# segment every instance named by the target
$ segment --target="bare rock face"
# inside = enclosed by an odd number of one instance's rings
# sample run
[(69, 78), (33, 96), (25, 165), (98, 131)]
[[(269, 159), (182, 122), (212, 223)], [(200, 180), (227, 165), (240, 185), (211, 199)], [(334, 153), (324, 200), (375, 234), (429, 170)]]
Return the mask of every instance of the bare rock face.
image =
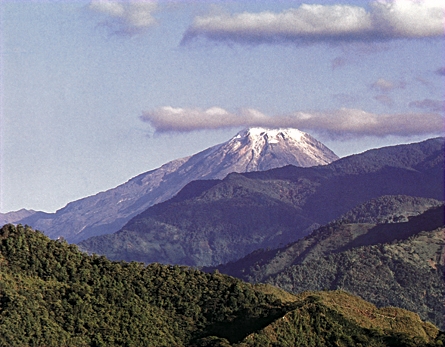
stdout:
[(211, 147), (192, 156), (172, 161), (158, 168), (139, 175), (117, 187), (70, 203), (55, 213), (30, 216), (13, 222), (27, 224), (43, 232), (53, 239), (63, 237), (69, 242), (76, 243), (93, 236), (112, 233), (118, 230), (133, 217), (155, 204), (166, 200), (174, 196), (189, 182), (200, 179), (220, 179), (233, 172), (239, 173), (265, 170), (290, 165), (305, 167), (327, 164), (338, 159), (331, 150), (309, 135), (296, 129), (287, 128), (279, 129), (251, 128), (240, 132), (227, 142)]

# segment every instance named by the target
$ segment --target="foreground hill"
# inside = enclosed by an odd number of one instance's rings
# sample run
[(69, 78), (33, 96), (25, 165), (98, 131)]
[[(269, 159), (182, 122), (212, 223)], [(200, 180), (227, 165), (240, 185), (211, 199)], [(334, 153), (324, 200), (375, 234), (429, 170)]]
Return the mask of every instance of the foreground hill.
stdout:
[[(431, 333), (435, 334), (433, 325), (427, 324), (419, 326), (420, 321), (417, 315), (411, 312), (392, 307), (378, 309), (373, 305), (357, 297), (342, 291), (329, 292), (306, 292), (297, 296), (294, 303), (295, 308), (264, 328), (247, 336), (239, 346), (287, 346), (291, 347), (302, 346), (385, 346), (393, 345), (405, 346), (421, 346)], [(438, 337), (432, 344), (441, 344), (443, 337)], [(376, 337), (382, 333), (384, 337)]]
[(115, 188), (70, 203), (53, 214), (45, 214), (41, 213), (10, 221), (16, 223), (26, 224), (43, 231), (51, 238), (63, 237), (69, 242), (75, 243), (92, 236), (116, 232), (134, 216), (142, 212), (154, 204), (167, 200), (173, 196), (188, 183), (194, 180), (222, 178), (232, 172), (245, 172), (265, 170), (291, 164), (302, 167), (326, 164), (338, 159), (332, 151), (308, 134), (292, 128), (279, 129), (252, 128), (239, 133), (227, 142), (211, 147), (192, 156), (171, 161), (157, 169), (144, 173)]
[(435, 346), (444, 343), (444, 334), (431, 324), (422, 322), (416, 314), (396, 308), (378, 309), (358, 298), (344, 292), (310, 293), (295, 296), (268, 285), (251, 285), (218, 273), (208, 274), (190, 268), (155, 264), (145, 266), (139, 263), (111, 262), (104, 257), (88, 256), (67, 243), (50, 240), (40, 232), (18, 226), (6, 225), (0, 231), (0, 345), (19, 346), (192, 346), (355, 346), (359, 344), (373, 346)]
[[(340, 220), (322, 227), (307, 237), (280, 249), (270, 250), (258, 250), (235, 262), (216, 267), (219, 271), (252, 282), (267, 282), (296, 293), (308, 290), (334, 289), (343, 289), (356, 294), (380, 307), (392, 305), (408, 309), (439, 326), (444, 326), (444, 312), (445, 282), (443, 276), (445, 268), (444, 207), (430, 200), (397, 196), (380, 198), (359, 206), (346, 214)], [(416, 216), (406, 217), (409, 211), (413, 214), (431, 204), (436, 206)], [(401, 206), (406, 206), (402, 215), (393, 212), (400, 211)], [(380, 213), (370, 214), (379, 206)]]
[(172, 199), (151, 207), (131, 220), (117, 233), (90, 238), (78, 244), (84, 250), (104, 255), (114, 260), (135, 260), (148, 263), (157, 262), (195, 266), (211, 266), (236, 260), (259, 248), (276, 248), (304, 237), (319, 226), (339, 217), (358, 204), (383, 195), (408, 195), (443, 200), (443, 164), (444, 138), (438, 138), (419, 143), (382, 148), (338, 160), (328, 165), (306, 168), (289, 166), (262, 172), (254, 172), (242, 174), (231, 174), (222, 180), (195, 181), (188, 185)]

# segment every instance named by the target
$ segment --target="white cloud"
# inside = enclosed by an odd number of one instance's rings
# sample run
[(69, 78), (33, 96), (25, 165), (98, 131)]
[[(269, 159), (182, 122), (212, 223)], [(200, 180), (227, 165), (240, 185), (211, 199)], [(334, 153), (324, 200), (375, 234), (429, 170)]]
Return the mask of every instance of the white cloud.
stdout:
[(297, 8), (286, 10), (280, 13), (267, 12), (212, 15), (196, 17), (184, 35), (183, 44), (197, 37), (203, 37), (211, 40), (244, 43), (267, 43), (292, 42), (297, 43), (353, 41), (379, 41), (400, 38), (412, 38), (435, 37), (444, 36), (444, 5), (440, 1), (428, 0), (421, 1), (415, 0), (379, 0), (371, 3), (369, 12), (360, 7), (347, 5), (310, 5), (304, 4)]
[(154, 25), (156, 21), (152, 14), (157, 8), (157, 0), (134, 0), (128, 1), (102, 0), (92, 0), (89, 6), (90, 10), (106, 16), (105, 20), (103, 23), (111, 29), (114, 33), (131, 35)]
[(372, 88), (382, 92), (386, 92), (391, 90), (395, 88), (395, 84), (392, 82), (381, 78), (374, 82), (371, 87), (373, 87)]
[(147, 27), (155, 24), (155, 20), (151, 14), (156, 10), (157, 3), (153, 1), (136, 1), (134, 2), (130, 2), (127, 12), (127, 16), (128, 22), (132, 25), (136, 27)]
[(123, 5), (121, 3), (112, 1), (104, 0), (92, 0), (89, 7), (92, 10), (104, 13), (104, 14), (109, 15), (115, 17), (120, 17), (124, 16), (125, 12)]
[(141, 117), (142, 120), (149, 123), (155, 128), (157, 132), (185, 132), (206, 129), (217, 129), (244, 126), (248, 123), (252, 123), (265, 121), (267, 117), (255, 110), (251, 110), (247, 109), (242, 111), (238, 114), (231, 113), (219, 107), (213, 107), (205, 110), (197, 108), (175, 108), (168, 106), (144, 113)]
[(393, 38), (409, 38), (432, 37), (444, 35), (444, 30), (445, 18), (444, 14), (445, 6), (443, 2), (439, 0), (397, 0), (393, 1), (387, 0), (381, 0), (371, 3), (371, 12), (373, 19), (374, 28), (379, 30), (381, 34)]
[(341, 109), (333, 111), (319, 112), (297, 112), (290, 114), (278, 116), (268, 116), (255, 109), (243, 109), (236, 113), (232, 113), (218, 107), (209, 108), (205, 110), (196, 108), (176, 108), (165, 106), (145, 113), (141, 116), (142, 120), (149, 123), (158, 132), (188, 132), (198, 130), (256, 126), (273, 127), (292, 127), (311, 132), (338, 138), (346, 138), (364, 136), (377, 136), (382, 137), (391, 135), (408, 136), (427, 134), (441, 134), (444, 122), (444, 117), (436, 113), (374, 114), (355, 109)]
[(381, 78), (380, 78), (370, 86), (371, 88), (372, 89), (381, 93), (387, 93), (393, 91), (391, 90), (400, 89), (404, 89), (406, 86), (406, 82), (400, 81), (392, 81)]

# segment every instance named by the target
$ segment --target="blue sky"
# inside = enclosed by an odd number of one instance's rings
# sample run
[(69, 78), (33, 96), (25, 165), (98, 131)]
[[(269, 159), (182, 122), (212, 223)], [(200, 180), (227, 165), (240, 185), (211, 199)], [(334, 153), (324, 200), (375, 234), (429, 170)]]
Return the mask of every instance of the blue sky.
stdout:
[(292, 126), (308, 132), (342, 156), (381, 146), (418, 141), (443, 134), (445, 75), (444, 7), (440, 0), (420, 1), (401, 0), (397, 1), (209, 1), (6, 1), (0, 2), (1, 37), (0, 116), (0, 211), (5, 212), (24, 208), (53, 212), (69, 202), (116, 186), (138, 174), (158, 167), (171, 160), (190, 155), (230, 138), (240, 130), (249, 126), (285, 127)]

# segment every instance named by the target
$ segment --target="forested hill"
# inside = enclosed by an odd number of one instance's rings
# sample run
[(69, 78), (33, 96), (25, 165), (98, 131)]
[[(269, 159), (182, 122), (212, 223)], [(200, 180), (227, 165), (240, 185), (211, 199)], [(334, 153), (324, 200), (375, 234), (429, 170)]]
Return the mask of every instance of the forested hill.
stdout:
[[(396, 306), (411, 310), (440, 327), (444, 327), (444, 305), (445, 289), (444, 272), (445, 256), (444, 252), (445, 242), (444, 204), (437, 201), (403, 196), (385, 196), (358, 206), (338, 220), (320, 228), (307, 237), (279, 249), (269, 250), (257, 250), (239, 261), (216, 267), (219, 271), (252, 282), (266, 282), (292, 292), (298, 293), (306, 290), (343, 289), (356, 294), (378, 306)], [(433, 206), (416, 216), (416, 211), (420, 212), (429, 206)], [(207, 271), (215, 270), (210, 267)]]
[(268, 285), (252, 285), (219, 273), (207, 274), (191, 268), (153, 264), (146, 266), (140, 263), (113, 262), (104, 257), (86, 255), (78, 251), (76, 246), (49, 239), (41, 233), (28, 227), (7, 225), (0, 229), (0, 345), (5, 346), (236, 346), (355, 346), (359, 345), (386, 346), (438, 346), (444, 343), (444, 334), (431, 324), (422, 322), (416, 314), (396, 308), (381, 309), (343, 292), (328, 292), (306, 293), (295, 296)]

